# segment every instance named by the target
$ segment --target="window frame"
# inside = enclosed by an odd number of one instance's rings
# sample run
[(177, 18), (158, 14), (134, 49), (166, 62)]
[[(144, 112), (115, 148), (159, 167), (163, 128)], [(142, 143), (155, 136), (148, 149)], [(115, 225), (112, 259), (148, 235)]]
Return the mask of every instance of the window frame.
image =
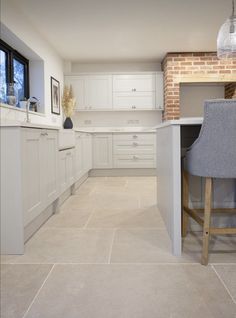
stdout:
[(14, 81), (14, 68), (13, 64), (14, 59), (24, 65), (24, 88), (25, 98), (29, 98), (29, 60), (22, 55), (16, 50), (2, 40), (0, 38), (0, 49), (6, 53), (6, 80), (7, 84), (15, 82)]

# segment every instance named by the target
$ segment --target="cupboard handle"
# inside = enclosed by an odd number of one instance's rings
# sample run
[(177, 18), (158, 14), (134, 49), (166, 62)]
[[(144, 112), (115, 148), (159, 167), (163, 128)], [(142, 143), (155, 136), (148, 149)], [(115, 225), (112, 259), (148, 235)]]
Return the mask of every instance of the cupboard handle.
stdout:
[(139, 137), (137, 135), (133, 135), (133, 138), (136, 139)]
[(49, 134), (46, 132), (43, 133), (42, 131), (41, 136), (47, 136)]
[(133, 145), (134, 147), (138, 146), (138, 143), (134, 142), (133, 141)]
[(133, 156), (133, 160), (138, 160), (138, 157), (137, 156)]
[(134, 105), (133, 104), (132, 109), (136, 109), (136, 106)]
[(136, 90), (136, 88), (133, 88), (132, 91), (135, 92)]

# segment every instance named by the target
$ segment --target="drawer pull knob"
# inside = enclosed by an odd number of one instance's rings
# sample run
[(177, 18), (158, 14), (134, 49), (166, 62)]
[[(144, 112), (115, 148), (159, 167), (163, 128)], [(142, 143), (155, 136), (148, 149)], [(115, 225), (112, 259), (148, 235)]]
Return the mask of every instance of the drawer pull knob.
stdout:
[(136, 109), (136, 106), (134, 105), (132, 105), (132, 109)]
[(134, 142), (133, 141), (133, 145), (134, 147), (138, 146), (138, 143)]
[(133, 88), (132, 91), (135, 92), (136, 90), (136, 88)]
[(139, 137), (137, 135), (133, 135), (133, 138), (136, 139)]
[(138, 160), (138, 157), (137, 156), (133, 156), (133, 160)]

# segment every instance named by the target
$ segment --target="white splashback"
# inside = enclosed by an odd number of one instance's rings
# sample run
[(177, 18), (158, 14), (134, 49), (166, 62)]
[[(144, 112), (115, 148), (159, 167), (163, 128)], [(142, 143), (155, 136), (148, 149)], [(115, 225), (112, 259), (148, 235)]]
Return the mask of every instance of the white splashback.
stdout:
[(151, 127), (156, 125), (162, 121), (162, 113), (159, 111), (137, 111), (133, 112), (125, 111), (112, 111), (108, 112), (104, 111), (102, 112), (77, 112), (74, 114), (72, 119), (75, 127), (109, 127), (113, 126), (118, 127), (124, 127), (131, 126), (140, 127), (138, 126), (145, 127)]

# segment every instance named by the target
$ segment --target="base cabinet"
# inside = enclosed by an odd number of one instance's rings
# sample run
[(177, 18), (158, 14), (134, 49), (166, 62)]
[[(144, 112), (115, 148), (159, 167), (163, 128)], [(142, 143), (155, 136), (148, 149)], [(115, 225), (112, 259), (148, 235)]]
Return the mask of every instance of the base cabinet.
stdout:
[(88, 133), (84, 133), (82, 136), (82, 154), (83, 170), (83, 174), (87, 173), (88, 171), (92, 169), (92, 135)]
[(93, 168), (96, 169), (103, 169), (112, 168), (112, 135), (110, 134), (94, 134), (93, 137)]
[(156, 140), (155, 133), (137, 133), (135, 134), (114, 134), (113, 139), (113, 164), (114, 168), (156, 168)]
[(62, 193), (68, 189), (75, 181), (75, 174), (74, 176), (75, 168), (75, 149), (73, 148), (71, 149), (61, 150), (59, 153), (59, 159), (60, 165), (59, 163), (60, 171), (60, 193)]
[(32, 128), (12, 127), (2, 127), (1, 130), (1, 252), (4, 254), (23, 254), (24, 250), (24, 229), (31, 225), (34, 220), (59, 196), (58, 179), (58, 134), (56, 130)]
[(37, 129), (31, 129), (25, 128), (21, 130), (22, 134), (22, 176), (23, 188), (22, 186), (23, 196), (24, 226), (25, 226), (38, 216), (41, 212), (44, 209), (54, 201), (58, 194), (58, 184), (57, 180), (58, 162), (57, 154), (58, 146), (58, 136), (56, 131)]

